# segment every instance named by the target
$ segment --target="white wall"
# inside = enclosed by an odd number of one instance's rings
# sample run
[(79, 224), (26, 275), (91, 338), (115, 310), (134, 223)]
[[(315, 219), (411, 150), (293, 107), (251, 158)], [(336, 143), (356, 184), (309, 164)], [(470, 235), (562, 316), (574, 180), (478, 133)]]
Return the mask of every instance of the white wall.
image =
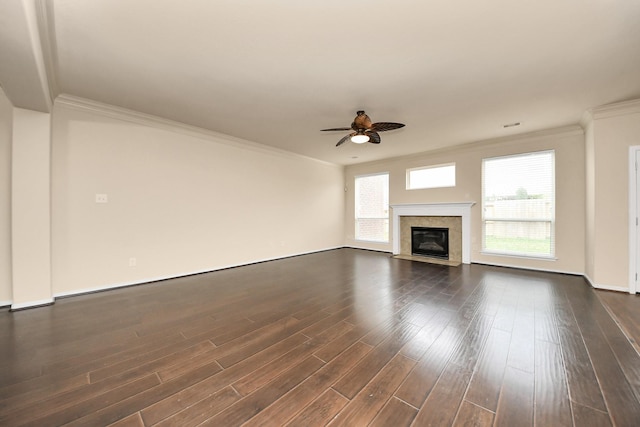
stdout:
[[(346, 167), (345, 181), (348, 188), (345, 213), (346, 245), (392, 252), (392, 244), (373, 244), (354, 241), (354, 201), (353, 184), (355, 176), (371, 173), (390, 172), (390, 204), (457, 202), (476, 202), (471, 211), (471, 261), (475, 262), (580, 274), (584, 274), (585, 232), (585, 156), (584, 135), (581, 127), (576, 126), (503, 139), (466, 144), (460, 147)], [(546, 150), (555, 149), (556, 172), (556, 260), (546, 260), (488, 255), (482, 253), (481, 190), (482, 158)], [(406, 168), (443, 164), (456, 163), (456, 186), (452, 188), (406, 190)]]
[(587, 276), (593, 285), (601, 288), (625, 291), (629, 291), (629, 239), (634, 231), (629, 229), (629, 171), (628, 164), (629, 146), (640, 145), (640, 99), (596, 108), (592, 110), (592, 141), (590, 145), (592, 165), (588, 172), (588, 180), (593, 183), (590, 189), (592, 201), (587, 207), (590, 220), (587, 224), (587, 234), (593, 238), (593, 245), (590, 249), (587, 261)]
[(50, 195), (51, 185), (50, 174), (51, 154), (50, 137), (51, 133), (50, 114), (21, 108), (13, 108), (11, 197), (12, 283), (12, 309), (19, 309), (53, 302), (51, 283), (51, 200)]
[(11, 157), (13, 110), (14, 109), (1, 88), (0, 89), (0, 306), (9, 305), (12, 299), (12, 281), (11, 252)]
[[(344, 184), (343, 168), (252, 144), (246, 144), (225, 136), (204, 133), (176, 124), (170, 124), (137, 114), (62, 100), (55, 103), (53, 117), (53, 192), (53, 295), (62, 295), (187, 274), (342, 246), (343, 238)], [(108, 204), (95, 203), (95, 194), (107, 194)], [(136, 266), (130, 266), (130, 258), (136, 258)]]
[(595, 231), (595, 205), (596, 201), (595, 194), (596, 181), (595, 168), (595, 147), (593, 123), (591, 116), (586, 114), (583, 120), (583, 126), (585, 130), (585, 232), (585, 276), (594, 283), (591, 278), (594, 276), (595, 260), (595, 244), (596, 240)]

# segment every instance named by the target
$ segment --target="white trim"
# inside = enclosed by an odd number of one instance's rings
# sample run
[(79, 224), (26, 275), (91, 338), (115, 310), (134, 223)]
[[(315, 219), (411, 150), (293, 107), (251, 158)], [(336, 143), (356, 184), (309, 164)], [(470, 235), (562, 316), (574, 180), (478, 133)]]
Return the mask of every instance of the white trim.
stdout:
[(593, 281), (587, 274), (583, 274), (584, 277), (592, 288), (602, 290), (614, 291), (628, 293), (630, 289), (623, 287), (614, 285), (598, 284)]
[(354, 175), (354, 178), (362, 178), (375, 176), (382, 175), (389, 175), (391, 174), (387, 171), (382, 171), (384, 172), (379, 172), (369, 173), (358, 175)]
[(556, 274), (563, 274), (575, 276), (581, 276), (586, 278), (583, 272), (576, 272), (553, 269), (550, 269), (533, 267), (518, 265), (513, 265), (501, 263), (480, 261), (473, 261), (472, 264), (485, 265), (499, 267), (521, 270), (544, 272)]
[(466, 264), (470, 264), (471, 244), (471, 208), (476, 202), (456, 202), (454, 203), (405, 204), (390, 205), (393, 211), (392, 219), (393, 229), (393, 248), (392, 253), (395, 255), (400, 254), (400, 216), (458, 216), (462, 217), (462, 263)]
[(617, 103), (600, 106), (587, 110), (590, 112), (594, 119), (598, 119), (618, 116), (623, 115), (640, 113), (640, 99), (633, 99), (635, 100), (625, 101)]
[[(51, 113), (53, 104), (53, 99), (51, 96), (46, 68), (46, 60), (44, 56), (42, 42), (44, 35), (40, 34), (39, 11), (39, 2), (35, 1), (23, 1), (23, 16), (27, 29), (31, 58), (35, 67), (35, 72), (39, 86), (37, 105), (30, 106), (28, 109), (46, 113)], [(24, 80), (30, 82), (33, 80)], [(44, 105), (40, 104), (42, 100)], [(42, 107), (45, 107), (43, 111)]]
[[(454, 153), (462, 150), (466, 153), (490, 148), (503, 146), (506, 143), (523, 144), (541, 140), (553, 137), (557, 139), (579, 135), (583, 136), (585, 132), (581, 125), (575, 124), (556, 128), (537, 131), (516, 135), (512, 135), (477, 141), (473, 141), (447, 147), (438, 148), (417, 153), (367, 162), (360, 163), (356, 166), (361, 166), (366, 165), (370, 166), (379, 165), (389, 168), (389, 165), (403, 164), (416, 164), (416, 158), (428, 155), (432, 155), (444, 153)], [(523, 147), (521, 153), (516, 145), (513, 148), (515, 154), (528, 152)]]
[(628, 292), (634, 295), (637, 291), (637, 280), (636, 275), (638, 270), (637, 261), (639, 248), (637, 246), (637, 230), (636, 219), (640, 214), (640, 212), (636, 212), (638, 188), (636, 188), (637, 179), (636, 162), (636, 156), (640, 151), (640, 146), (629, 146), (629, 161), (628, 174), (629, 178), (628, 213), (628, 244), (629, 270), (628, 283), (629, 287)]
[(479, 254), (489, 256), (496, 256), (516, 258), (530, 260), (552, 261), (556, 261), (559, 259), (554, 256), (537, 256), (528, 254), (507, 253), (503, 252), (481, 251)]
[(382, 249), (375, 249), (370, 247), (358, 246), (350, 244), (351, 245), (346, 245), (341, 247), (341, 248), (350, 249), (354, 249), (368, 251), (382, 253), (391, 254), (392, 256), (392, 252), (388, 250)]
[(341, 169), (343, 166), (284, 150), (202, 128), (124, 108), (66, 94), (61, 94), (55, 99), (55, 104), (82, 111), (90, 112), (115, 119), (150, 127), (157, 129), (161, 129), (193, 137), (200, 138), (239, 148), (248, 149), (263, 153), (293, 158), (300, 158)]
[(52, 106), (55, 99), (59, 92), (58, 76), (56, 70), (58, 70), (57, 46), (56, 42), (55, 23), (53, 7), (48, 0), (35, 0), (35, 8), (37, 16), (37, 24), (43, 60), (44, 72), (46, 76), (50, 105)]
[(615, 291), (620, 292), (628, 293), (629, 291), (627, 288), (619, 286), (606, 285), (598, 284), (591, 284), (593, 288), (601, 290)]
[(54, 298), (50, 298), (46, 299), (26, 302), (22, 303), (14, 304), (11, 305), (11, 310), (19, 310), (27, 308), (35, 307), (40, 306), (52, 304), (54, 303)]
[[(380, 244), (385, 245), (389, 243), (389, 241), (387, 240), (376, 240), (358, 239), (354, 238), (353, 241), (356, 242), (361, 242), (364, 244)], [(382, 219), (386, 219), (384, 218), (379, 218)]]
[(584, 129), (585, 133), (587, 129), (593, 122), (594, 120), (593, 112), (590, 110), (585, 110), (583, 113), (579, 122), (580, 126)]
[(155, 278), (151, 278), (140, 281), (120, 283), (81, 289), (66, 292), (54, 293), (54, 299), (69, 297), (73, 296), (105, 291), (118, 289), (120, 288), (139, 285), (183, 277), (207, 272), (215, 270), (204, 270), (204, 271), (180, 274), (173, 276), (160, 276)]
[(212, 272), (255, 264), (265, 262), (279, 260), (304, 255), (332, 250), (343, 248), (345, 246), (337, 246), (328, 248), (277, 257), (261, 259), (244, 263), (233, 264), (224, 266), (201, 270), (181, 273), (175, 275), (165, 276), (159, 276), (138, 281), (130, 282), (126, 282), (108, 285), (82, 289), (66, 292), (55, 293), (53, 298), (59, 298), (110, 290), (124, 287), (133, 286), (173, 279)]
[(590, 286), (595, 287), (594, 284), (593, 280), (589, 277), (589, 275), (585, 273), (583, 276), (584, 276), (585, 280), (587, 280), (587, 282), (588, 282)]
[(11, 305), (12, 303), (12, 301), (11, 300), (1, 301), (0, 299), (0, 307), (7, 307)]

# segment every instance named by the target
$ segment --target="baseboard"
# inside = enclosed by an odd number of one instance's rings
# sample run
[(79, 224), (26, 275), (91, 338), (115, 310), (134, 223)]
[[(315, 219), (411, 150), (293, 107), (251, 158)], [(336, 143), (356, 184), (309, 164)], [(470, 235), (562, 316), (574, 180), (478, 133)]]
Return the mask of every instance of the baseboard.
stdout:
[(0, 301), (0, 308), (2, 308), (9, 307), (12, 303), (12, 301), (11, 300), (8, 300), (4, 301)]
[(590, 285), (592, 287), (595, 289), (613, 291), (626, 293), (630, 293), (630, 289), (627, 287), (615, 286), (595, 283), (589, 276), (585, 274), (584, 276), (587, 281)]
[(392, 251), (377, 249), (366, 248), (362, 247), (352, 246), (343, 246), (340, 248), (349, 249), (354, 249), (367, 251), (374, 252), (389, 254), (392, 254)]
[(203, 274), (234, 268), (252, 265), (266, 262), (273, 261), (322, 252), (344, 248), (342, 245), (334, 247), (284, 256), (264, 259), (255, 261), (224, 266), (211, 269), (181, 273), (175, 275), (165, 276), (160, 276), (148, 278), (138, 281), (130, 282), (126, 282), (76, 290), (68, 292), (62, 292), (53, 294), (55, 299), (64, 298), (112, 290), (128, 287), (153, 283)]
[[(346, 245), (298, 253), (279, 257), (267, 258), (245, 263), (234, 264), (205, 270), (188, 272), (169, 276), (160, 276), (132, 282), (126, 282), (76, 290), (68, 292), (62, 292), (54, 294), (52, 300), (35, 301), (11, 306), (11, 310), (18, 310), (51, 304), (58, 298), (64, 298), (93, 293), (152, 283), (218, 271), (284, 259), (311, 254), (346, 248), (389, 254), (393, 252)], [(582, 276), (593, 288), (605, 290), (609, 290), (628, 293), (629, 289), (624, 287), (595, 284), (585, 273), (524, 267), (505, 264), (478, 262), (472, 260), (471, 264), (491, 265), (492, 266), (535, 271)], [(0, 301), (0, 308), (4, 305), (11, 305), (11, 301)]]
[(17, 311), (32, 308), (45, 306), (50, 305), (54, 303), (54, 298), (47, 298), (49, 299), (38, 300), (15, 304), (11, 304), (10, 311)]
[(613, 291), (621, 292), (626, 293), (630, 293), (629, 289), (625, 287), (614, 286), (602, 285), (592, 285), (595, 289)]
[(526, 270), (544, 272), (552, 273), (569, 275), (578, 276), (582, 276), (586, 278), (583, 273), (579, 272), (574, 272), (562, 270), (552, 269), (537, 268), (514, 265), (512, 265), (501, 263), (480, 262), (471, 260), (471, 264), (486, 265), (498, 267), (502, 267), (514, 269)]

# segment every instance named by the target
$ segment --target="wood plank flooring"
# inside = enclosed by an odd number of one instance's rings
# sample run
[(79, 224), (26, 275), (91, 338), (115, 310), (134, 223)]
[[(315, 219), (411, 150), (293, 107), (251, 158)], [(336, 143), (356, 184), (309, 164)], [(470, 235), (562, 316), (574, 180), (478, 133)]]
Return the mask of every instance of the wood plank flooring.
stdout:
[[(352, 249), (339, 249), (161, 282), (57, 300), (53, 306), (14, 312), (0, 309), (0, 426), (322, 426), (640, 426), (640, 355), (583, 277), (476, 265), (452, 267), (390, 258), (388, 254)], [(640, 298), (624, 301), (631, 312), (640, 313)]]
[(625, 333), (638, 352), (640, 352), (640, 294), (631, 295), (626, 293), (600, 290), (596, 290), (597, 294), (611, 315)]

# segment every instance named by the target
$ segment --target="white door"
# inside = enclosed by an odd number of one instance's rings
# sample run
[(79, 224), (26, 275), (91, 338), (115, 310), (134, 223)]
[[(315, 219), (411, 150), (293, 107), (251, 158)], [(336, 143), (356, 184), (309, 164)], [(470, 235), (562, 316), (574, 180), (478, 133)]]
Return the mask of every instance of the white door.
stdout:
[(629, 293), (634, 294), (640, 291), (638, 284), (640, 277), (639, 268), (640, 270), (640, 172), (639, 168), (640, 164), (640, 145), (629, 146), (629, 157), (628, 174), (629, 178), (628, 185), (629, 190), (628, 219), (629, 219), (628, 226), (629, 237), (628, 241), (629, 279)]
[(632, 280), (630, 288), (630, 293), (637, 293), (638, 272), (638, 268), (640, 265), (640, 224), (638, 224), (640, 213), (640, 172), (638, 169), (638, 165), (640, 165), (640, 149), (635, 150), (635, 190), (635, 231), (634, 235), (635, 241), (635, 278)]

